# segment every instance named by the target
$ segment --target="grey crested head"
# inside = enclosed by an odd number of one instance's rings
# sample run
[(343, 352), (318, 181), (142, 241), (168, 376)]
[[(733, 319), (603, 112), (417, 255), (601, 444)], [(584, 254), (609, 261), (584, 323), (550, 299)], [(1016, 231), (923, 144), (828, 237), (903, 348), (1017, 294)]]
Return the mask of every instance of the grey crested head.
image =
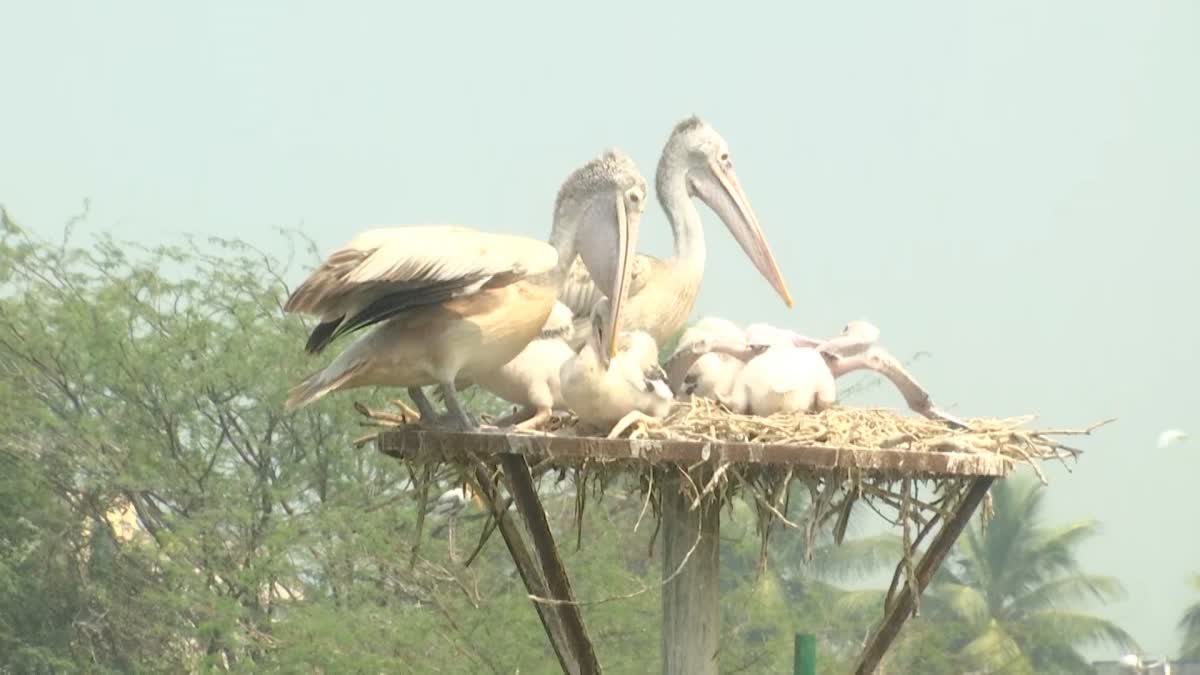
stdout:
[(673, 128), (664, 146), (657, 170), (657, 175), (661, 177), (669, 168), (684, 168), (694, 164), (701, 164), (728, 152), (728, 145), (724, 138), (709, 124), (696, 115), (691, 115), (677, 122)]
[(555, 204), (555, 213), (558, 214), (565, 208), (579, 205), (602, 191), (610, 190), (614, 192), (623, 191), (639, 186), (644, 193), (646, 185), (645, 180), (632, 159), (620, 149), (611, 148), (572, 172), (563, 183), (559, 190)]

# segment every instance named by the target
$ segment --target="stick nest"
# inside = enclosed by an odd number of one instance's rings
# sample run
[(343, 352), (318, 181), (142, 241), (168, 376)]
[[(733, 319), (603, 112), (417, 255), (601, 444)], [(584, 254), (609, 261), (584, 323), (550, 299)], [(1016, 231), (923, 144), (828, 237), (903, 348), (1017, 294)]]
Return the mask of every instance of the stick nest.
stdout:
[[(944, 423), (883, 408), (863, 408), (836, 406), (819, 413), (780, 413), (767, 417), (734, 414), (710, 399), (696, 398), (689, 403), (678, 403), (660, 426), (637, 425), (629, 435), (630, 439), (671, 440), (714, 442), (748, 442), (789, 445), (822, 445), (856, 450), (891, 449), (919, 452), (951, 452), (999, 454), (1016, 462), (1034, 465), (1040, 460), (1075, 458), (1082, 452), (1057, 440), (1054, 436), (1087, 434), (1100, 425), (1081, 430), (1040, 430), (1025, 428), (1035, 417), (1031, 415), (1011, 418), (977, 418), (966, 420), (969, 430), (954, 430)], [(574, 417), (556, 418), (548, 428), (552, 434), (577, 436), (589, 435), (589, 430), (579, 428)]]

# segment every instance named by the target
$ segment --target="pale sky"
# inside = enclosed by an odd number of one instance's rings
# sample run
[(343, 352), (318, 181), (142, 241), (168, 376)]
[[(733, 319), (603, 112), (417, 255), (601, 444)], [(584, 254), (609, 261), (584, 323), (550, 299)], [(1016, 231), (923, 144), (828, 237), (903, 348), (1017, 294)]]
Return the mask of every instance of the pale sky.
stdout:
[[(651, 181), (659, 150), (677, 119), (696, 112), (722, 133), (797, 302), (787, 311), (707, 209), (709, 268), (695, 314), (778, 323), (812, 334), (833, 334), (847, 318), (868, 318), (881, 327), (884, 344), (900, 355), (931, 351), (913, 370), (939, 401), (966, 416), (1040, 413), (1042, 424), (1081, 426), (1114, 415), (1120, 420), (1083, 445), (1089, 451), (1073, 474), (1051, 466), (1050, 522), (1096, 517), (1104, 534), (1082, 550), (1087, 571), (1120, 576), (1130, 596), (1100, 611), (1129, 629), (1153, 656), (1175, 652), (1187, 574), (1200, 572), (1200, 514), (1195, 493), (1200, 467), (1196, 292), (1200, 215), (1200, 4), (1190, 1), (812, 3), (522, 2), (77, 2), (0, 0), (0, 200), (19, 222), (50, 236), (89, 198), (92, 216), (82, 230), (152, 241), (188, 232), (242, 237), (262, 246), (278, 245), (272, 227), (302, 227), (326, 251), (370, 224), (453, 223), (545, 238), (557, 186), (570, 170), (611, 145), (628, 151)], [(664, 253), (670, 240), (664, 215), (652, 207), (642, 222), (643, 251)], [(1192, 431), (1193, 440), (1167, 451), (1153, 447), (1158, 432), (1170, 426)], [(903, 405), (882, 388), (870, 401)]]

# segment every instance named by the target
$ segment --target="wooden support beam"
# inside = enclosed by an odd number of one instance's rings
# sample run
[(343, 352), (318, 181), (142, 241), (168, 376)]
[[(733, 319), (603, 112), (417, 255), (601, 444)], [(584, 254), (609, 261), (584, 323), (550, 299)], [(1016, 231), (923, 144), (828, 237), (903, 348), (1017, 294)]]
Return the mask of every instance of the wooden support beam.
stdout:
[[(994, 481), (994, 477), (987, 476), (974, 479), (959, 504), (930, 544), (924, 555), (915, 567), (914, 580), (908, 580), (891, 606), (885, 612), (884, 620), (873, 634), (861, 655), (855, 670), (856, 675), (872, 675), (904, 624), (915, 608), (915, 598), (925, 590), (947, 554), (968, 523)], [(915, 592), (911, 585), (915, 580), (916, 584)]]
[[(704, 499), (695, 509), (691, 508), (693, 499), (681, 490), (683, 477), (676, 476), (667, 480), (662, 487), (663, 554), (662, 563), (663, 586), (662, 595), (661, 665), (663, 675), (718, 675), (720, 637), (719, 532), (720, 503), (714, 498)], [(682, 564), (682, 571), (671, 580), (667, 581)]]
[[(518, 572), (529, 594), (538, 597), (546, 597), (547, 591), (545, 581), (533, 560), (517, 527), (500, 506), (499, 494), (485, 467), (478, 463), (474, 471), (475, 479), (497, 522), (497, 526), (508, 549)], [(559, 615), (554, 609), (537, 602), (532, 602), (564, 673), (575, 675), (583, 671), (574, 655)]]
[[(573, 655), (574, 663), (581, 675), (599, 674), (601, 670), (594, 648), (587, 634), (580, 609), (575, 599), (567, 573), (558, 552), (546, 515), (536, 491), (531, 472), (524, 457), (520, 455), (504, 455), (501, 460), (510, 491), (518, 508), (522, 515), (540, 561), (542, 574), (548, 593), (539, 597), (552, 599), (558, 603), (551, 606), (552, 611), (556, 612)], [(544, 605), (535, 600), (534, 605)]]

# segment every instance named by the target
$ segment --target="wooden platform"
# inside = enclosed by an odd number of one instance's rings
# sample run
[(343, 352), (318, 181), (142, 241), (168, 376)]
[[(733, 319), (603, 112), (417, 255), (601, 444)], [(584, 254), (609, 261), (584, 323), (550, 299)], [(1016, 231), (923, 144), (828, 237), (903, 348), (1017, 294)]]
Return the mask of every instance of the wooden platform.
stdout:
[[(378, 451), (401, 460), (450, 463), (469, 469), (493, 516), (525, 584), (564, 673), (583, 675), (602, 671), (534, 485), (534, 472), (599, 464), (621, 471), (639, 472), (656, 466), (673, 467), (682, 475), (714, 476), (725, 466), (771, 465), (826, 475), (838, 484), (850, 473), (860, 478), (901, 482), (906, 492), (915, 480), (947, 480), (955, 484), (946, 501), (948, 509), (933, 515), (920, 529), (913, 544), (914, 550), (941, 520), (941, 526), (913, 569), (899, 562), (881, 623), (872, 631), (854, 671), (860, 675), (873, 673), (914, 608), (916, 601), (995, 480), (1008, 475), (1016, 465), (1012, 458), (993, 452), (942, 451), (732, 442), (608, 439), (580, 436), (434, 430), (413, 425), (381, 431), (375, 438)], [(679, 488), (662, 490), (664, 557), (662, 672), (666, 675), (716, 675), (719, 669), (719, 502), (681, 497)], [(511, 497), (531, 537), (532, 551), (513, 522), (486, 465), (501, 466)], [(904, 570), (905, 584), (895, 586)], [(675, 475), (667, 481), (683, 485)], [(682, 575), (667, 574), (678, 568)]]
[(671, 462), (693, 465), (706, 462), (718, 466), (724, 463), (745, 463), (805, 467), (815, 470), (856, 469), (865, 473), (919, 478), (952, 477), (1004, 477), (1013, 469), (1014, 461), (1000, 454), (984, 453), (912, 451), (897, 449), (859, 449), (812, 445), (807, 446), (737, 442), (713, 443), (689, 441), (633, 440), (569, 436), (435, 431), (414, 426), (382, 432), (377, 446), (385, 454), (401, 459), (428, 459), (456, 463), (469, 463), (473, 457), (483, 459), (515, 454), (523, 455), (531, 465), (545, 462), (550, 467), (575, 466), (586, 460), (653, 464)]

